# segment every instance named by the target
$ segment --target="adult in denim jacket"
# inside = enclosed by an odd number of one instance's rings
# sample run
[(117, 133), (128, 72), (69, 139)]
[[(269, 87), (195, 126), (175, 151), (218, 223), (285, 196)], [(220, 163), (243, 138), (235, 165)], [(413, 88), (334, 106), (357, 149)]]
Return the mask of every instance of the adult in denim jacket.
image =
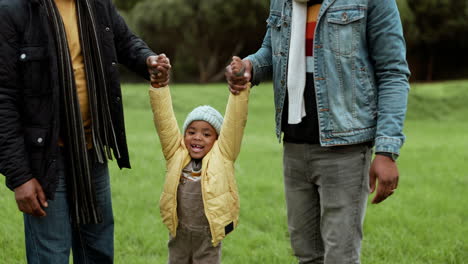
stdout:
[[(319, 10), (313, 43), (313, 77), (308, 81), (312, 91), (312, 96), (305, 96), (306, 104), (314, 105), (304, 118), (310, 118), (309, 112), (314, 113), (311, 122), (316, 124), (316, 138), (296, 141), (284, 139), (284, 177), (288, 216), (288, 223), (292, 246), (300, 263), (359, 263), (363, 221), (368, 194), (374, 191), (378, 182), (377, 192), (372, 202), (379, 203), (392, 194), (397, 187), (398, 181), (397, 158), (405, 138), (402, 131), (407, 105), (409, 71), (405, 56), (406, 51), (401, 22), (395, 0), (324, 0)], [(276, 133), (279, 140), (288, 126), (287, 111), (288, 72), (293, 1), (304, 2), (308, 0), (271, 0), (269, 16), (267, 20), (267, 30), (261, 49), (244, 59), (246, 70), (244, 76), (234, 76), (230, 68), (226, 68), (226, 76), (232, 93), (245, 89), (245, 84), (250, 81), (255, 85), (272, 76), (276, 111)], [(373, 145), (377, 154), (371, 163), (371, 149)], [(315, 98), (313, 102), (306, 102), (311, 98)]]

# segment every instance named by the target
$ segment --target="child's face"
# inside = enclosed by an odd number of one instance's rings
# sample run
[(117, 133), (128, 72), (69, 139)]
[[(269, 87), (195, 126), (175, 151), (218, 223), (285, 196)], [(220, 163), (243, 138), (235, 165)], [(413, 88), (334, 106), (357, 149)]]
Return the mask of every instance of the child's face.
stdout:
[(184, 138), (184, 142), (189, 152), (190, 156), (194, 159), (202, 159), (211, 149), (218, 136), (215, 129), (206, 121), (193, 121), (187, 128), (185, 132)]

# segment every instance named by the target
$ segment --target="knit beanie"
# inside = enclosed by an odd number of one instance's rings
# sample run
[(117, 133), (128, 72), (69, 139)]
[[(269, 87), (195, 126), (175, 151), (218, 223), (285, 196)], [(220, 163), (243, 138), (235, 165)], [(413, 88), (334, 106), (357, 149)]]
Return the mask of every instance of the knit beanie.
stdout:
[(221, 128), (223, 121), (223, 117), (217, 110), (210, 106), (204, 105), (205, 106), (201, 106), (197, 107), (189, 113), (184, 123), (183, 128), (183, 132), (184, 134), (186, 130), (189, 125), (194, 121), (204, 121), (210, 124), (216, 131), (219, 136)]

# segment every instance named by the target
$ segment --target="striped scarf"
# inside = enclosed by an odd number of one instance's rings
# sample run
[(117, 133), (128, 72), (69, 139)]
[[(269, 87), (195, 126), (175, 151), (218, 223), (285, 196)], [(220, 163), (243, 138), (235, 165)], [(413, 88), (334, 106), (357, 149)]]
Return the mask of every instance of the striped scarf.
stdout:
[(55, 4), (54, 0), (41, 0), (50, 21), (55, 40), (59, 72), (61, 107), (61, 135), (65, 143), (67, 171), (67, 188), (72, 219), (75, 224), (89, 224), (102, 222), (102, 214), (97, 205), (96, 194), (92, 171), (94, 162), (104, 163), (107, 159), (112, 159), (111, 148), (115, 151), (113, 155), (120, 156), (112, 121), (109, 104), (107, 86), (103, 64), (101, 49), (98, 39), (97, 27), (93, 8), (90, 0), (77, 0), (77, 14), (80, 33), (80, 41), (84, 58), (92, 124), (93, 151), (88, 151), (76, 88), (73, 69), (67, 41), (65, 28), (58, 9)]

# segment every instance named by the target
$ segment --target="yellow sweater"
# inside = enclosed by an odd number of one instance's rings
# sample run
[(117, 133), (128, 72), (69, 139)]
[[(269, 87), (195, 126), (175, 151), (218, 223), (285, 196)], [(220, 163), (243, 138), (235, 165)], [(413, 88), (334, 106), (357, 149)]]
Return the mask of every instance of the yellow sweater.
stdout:
[[(239, 200), (237, 187), (234, 174), (234, 163), (239, 153), (244, 129), (247, 121), (249, 88), (238, 95), (230, 95), (228, 102), (224, 119), (220, 134), (209, 153), (202, 159), (202, 192), (205, 214), (209, 222), (213, 245), (217, 246), (231, 228), (236, 228), (238, 224), (239, 212)], [(160, 200), (160, 212), (164, 223), (168, 228), (171, 234), (175, 238), (178, 223), (177, 212), (177, 190), (182, 169), (192, 160), (185, 145), (183, 136), (180, 132), (173, 110), (169, 87), (163, 88), (150, 88), (150, 97), (155, 126), (157, 130), (166, 162), (166, 178), (164, 188)]]
[(63, 21), (67, 37), (67, 41), (72, 62), (78, 99), (79, 99), (79, 104), (88, 146), (89, 149), (91, 146), (91, 120), (89, 108), (88, 93), (85, 72), (84, 60), (81, 48), (77, 15), (76, 10), (76, 4), (75, 0), (55, 0), (55, 3), (59, 11)]

